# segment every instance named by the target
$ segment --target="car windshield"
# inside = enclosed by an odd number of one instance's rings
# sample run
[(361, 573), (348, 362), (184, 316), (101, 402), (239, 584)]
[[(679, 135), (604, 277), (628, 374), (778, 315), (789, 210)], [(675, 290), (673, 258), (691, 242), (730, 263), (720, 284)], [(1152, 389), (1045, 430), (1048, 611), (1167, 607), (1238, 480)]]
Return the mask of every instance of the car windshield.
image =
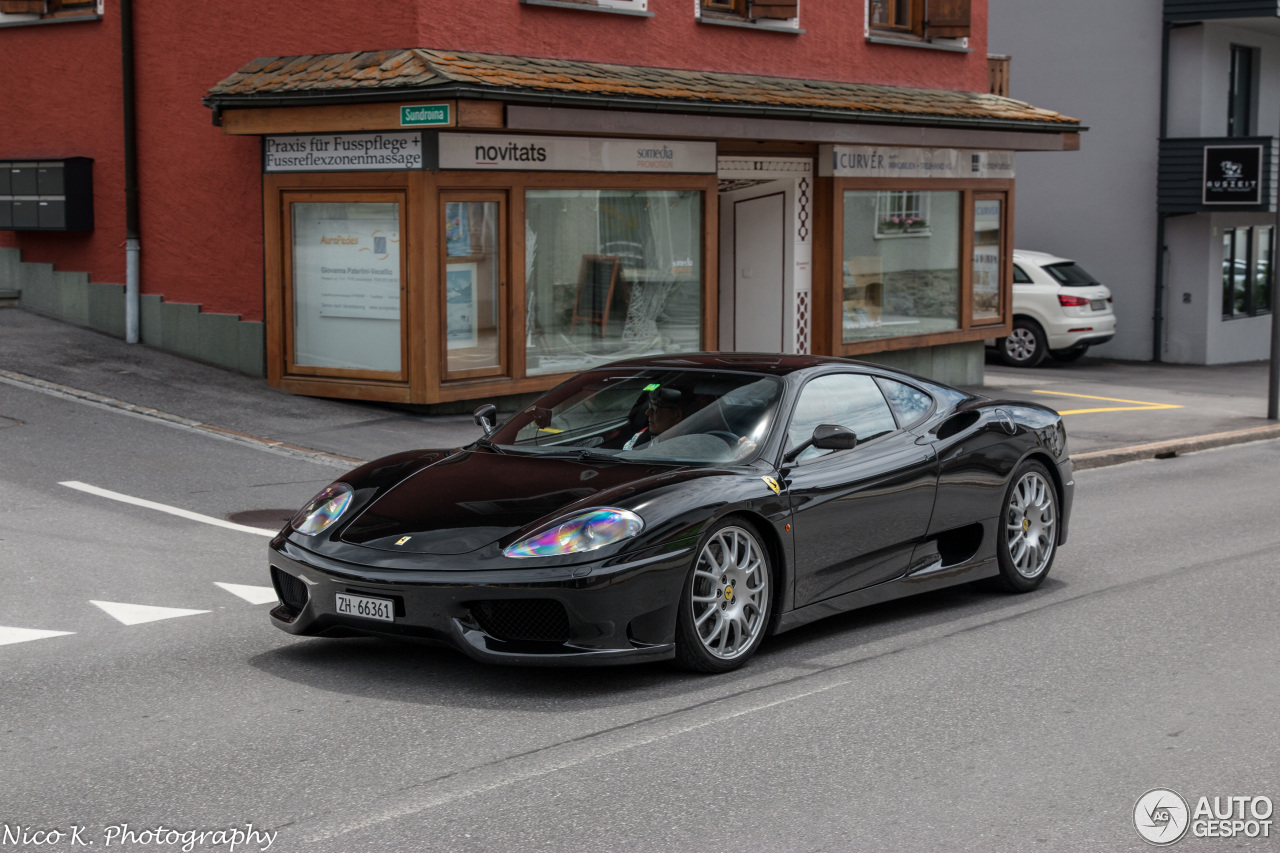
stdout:
[(504, 451), (543, 454), (605, 455), (622, 461), (715, 464), (748, 462), (758, 453), (774, 423), (783, 383), (773, 377), (725, 371), (676, 370), (659, 368), (611, 369), (586, 372), (554, 389), (517, 414), (493, 435), (489, 442)]
[(1059, 282), (1065, 286), (1092, 286), (1100, 283), (1096, 279), (1079, 265), (1072, 262), (1066, 262), (1047, 265), (1043, 268)]

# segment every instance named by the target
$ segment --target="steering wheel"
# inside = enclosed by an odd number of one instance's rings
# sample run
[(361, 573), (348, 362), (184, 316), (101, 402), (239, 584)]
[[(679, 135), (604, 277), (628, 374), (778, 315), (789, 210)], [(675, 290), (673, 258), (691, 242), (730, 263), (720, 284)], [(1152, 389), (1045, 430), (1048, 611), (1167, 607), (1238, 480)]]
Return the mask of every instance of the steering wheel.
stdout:
[(718, 437), (725, 441), (732, 448), (737, 448), (740, 436), (726, 430), (710, 430), (702, 434)]

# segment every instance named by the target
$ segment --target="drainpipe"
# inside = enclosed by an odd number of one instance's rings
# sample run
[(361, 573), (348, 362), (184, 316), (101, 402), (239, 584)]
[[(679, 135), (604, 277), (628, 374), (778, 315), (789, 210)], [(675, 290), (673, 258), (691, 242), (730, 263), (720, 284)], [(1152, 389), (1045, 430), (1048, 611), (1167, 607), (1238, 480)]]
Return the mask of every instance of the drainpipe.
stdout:
[[(1162, 362), (1165, 277), (1164, 273), (1166, 216), (1165, 212), (1157, 211), (1158, 216), (1155, 257), (1156, 261), (1153, 321), (1153, 350), (1152, 361), (1158, 363)], [(1171, 23), (1165, 21), (1162, 25), (1162, 39), (1159, 144), (1164, 142), (1168, 130), (1169, 64)]]
[(126, 289), (125, 293), (126, 313), (126, 342), (139, 343), (139, 259), (140, 247), (138, 205), (136, 141), (136, 114), (132, 0), (120, 0), (122, 64), (124, 144), (126, 224)]
[[(1276, 259), (1276, 246), (1280, 245), (1280, 199), (1273, 196), (1272, 202), (1276, 207), (1276, 224), (1273, 233), (1269, 262), (1269, 306), (1271, 314), (1271, 331), (1267, 418), (1271, 420), (1280, 419), (1280, 309), (1276, 303), (1277, 276), (1275, 271)], [(1276, 175), (1269, 175), (1269, 191), (1272, 186), (1278, 186)], [(1270, 160), (1272, 164), (1276, 162), (1274, 153)], [(1276, 143), (1280, 146), (1280, 136)]]

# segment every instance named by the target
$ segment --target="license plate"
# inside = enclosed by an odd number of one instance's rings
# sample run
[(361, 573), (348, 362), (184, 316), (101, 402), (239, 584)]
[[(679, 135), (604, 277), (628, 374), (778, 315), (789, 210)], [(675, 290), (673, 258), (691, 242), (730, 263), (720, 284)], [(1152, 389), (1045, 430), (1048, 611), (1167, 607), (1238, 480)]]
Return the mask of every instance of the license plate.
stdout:
[(1105, 299), (1094, 299), (1090, 301), (1090, 306), (1091, 310), (1098, 311), (1105, 310), (1107, 304)]
[(337, 593), (336, 598), (337, 612), (343, 615), (388, 622), (395, 622), (394, 601), (385, 599)]

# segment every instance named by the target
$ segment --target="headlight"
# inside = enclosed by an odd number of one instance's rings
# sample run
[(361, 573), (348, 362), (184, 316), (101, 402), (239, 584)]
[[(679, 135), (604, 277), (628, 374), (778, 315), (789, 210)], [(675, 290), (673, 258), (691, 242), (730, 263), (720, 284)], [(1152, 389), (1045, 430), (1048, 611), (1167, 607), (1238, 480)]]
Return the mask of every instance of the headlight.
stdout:
[(296, 514), (291, 521), (291, 528), (306, 535), (316, 535), (327, 528), (342, 515), (351, 502), (353, 493), (352, 487), (344, 483), (334, 483), (323, 490)]
[(506, 548), (503, 553), (508, 557), (518, 558), (555, 556), (595, 550), (637, 535), (643, 530), (644, 524), (640, 517), (627, 510), (612, 508), (600, 508), (586, 511), (551, 525), (535, 535), (526, 538)]

